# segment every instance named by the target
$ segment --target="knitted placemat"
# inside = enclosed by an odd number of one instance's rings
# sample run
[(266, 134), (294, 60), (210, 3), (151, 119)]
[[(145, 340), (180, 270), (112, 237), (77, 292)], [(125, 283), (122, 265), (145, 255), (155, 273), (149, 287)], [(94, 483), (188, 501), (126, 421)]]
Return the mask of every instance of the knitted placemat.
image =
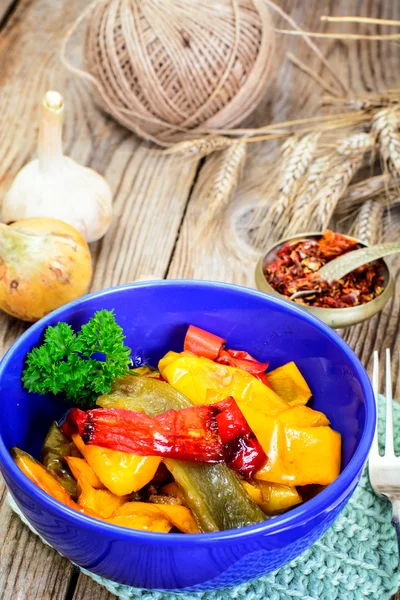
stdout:
[[(359, 484), (344, 510), (332, 526), (318, 542), (296, 559), (277, 571), (236, 587), (223, 590), (180, 594), (164, 592), (155, 592), (134, 588), (107, 580), (81, 568), (82, 572), (123, 600), (226, 600), (230, 598), (238, 600), (361, 600), (365, 598), (372, 600), (388, 600), (400, 586), (400, 575), (397, 538), (390, 521), (391, 507), (389, 502), (376, 496), (369, 483), (368, 476), (365, 471)], [(398, 433), (395, 437), (395, 451), (400, 454), (400, 405), (394, 404), (394, 423)], [(34, 533), (38, 534), (22, 515), (12, 498), (8, 495), (10, 506), (15, 511)], [(384, 410), (384, 399), (380, 400), (379, 414)], [(379, 433), (383, 436), (383, 422), (380, 418)]]

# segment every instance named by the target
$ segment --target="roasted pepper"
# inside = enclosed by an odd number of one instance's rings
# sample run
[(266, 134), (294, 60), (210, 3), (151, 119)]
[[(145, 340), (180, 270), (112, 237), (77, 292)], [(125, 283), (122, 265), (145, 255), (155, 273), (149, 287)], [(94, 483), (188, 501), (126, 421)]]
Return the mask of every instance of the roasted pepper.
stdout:
[(289, 425), (255, 411), (252, 418), (251, 409), (247, 409), (246, 418), (267, 455), (269, 459), (265, 464), (254, 476), (254, 478), (285, 485), (298, 486), (312, 484), (326, 485), (333, 482), (338, 476), (340, 472), (341, 456), (341, 435), (327, 426), (305, 427)]
[(161, 527), (166, 533), (174, 526), (184, 533), (199, 533), (200, 531), (190, 510), (186, 507), (182, 506), (160, 505), (138, 502), (129, 502), (117, 509), (113, 515), (108, 521), (117, 524), (129, 527), (135, 527), (135, 519), (149, 519), (148, 527), (142, 527), (152, 531), (160, 531)]
[(225, 400), (215, 405), (221, 411), (216, 417), (219, 434), (224, 445), (223, 452), (226, 464), (241, 475), (248, 479), (265, 464), (267, 458), (261, 446), (249, 426), (235, 401), (231, 396)]
[(67, 491), (47, 468), (34, 459), (32, 456), (18, 448), (11, 448), (11, 454), (16, 464), (27, 477), (41, 489), (56, 500), (71, 508), (89, 516), (96, 517), (99, 516), (88, 508), (80, 507), (71, 497)]
[(268, 362), (262, 363), (245, 351), (230, 349), (225, 347), (226, 340), (207, 331), (194, 326), (190, 325), (187, 331), (184, 342), (184, 351), (194, 354), (197, 356), (208, 358), (219, 363), (229, 365), (241, 369), (250, 373), (265, 384), (268, 385), (268, 380), (265, 372), (268, 367)]
[(174, 458), (181, 460), (211, 463), (223, 461), (223, 446), (215, 422), (217, 408), (209, 405), (187, 407), (178, 411), (170, 410), (155, 417), (151, 417), (142, 411), (135, 411), (117, 408), (99, 408), (85, 412), (75, 408), (71, 410), (67, 418), (68, 429), (75, 427), (86, 445), (93, 445), (120, 451), (146, 456), (158, 456)]
[(87, 482), (90, 486), (96, 489), (104, 489), (105, 487), (93, 470), (90, 466), (85, 459), (78, 457), (71, 457), (66, 457), (66, 460), (71, 472), (74, 477), (76, 481), (83, 480)]
[(160, 461), (160, 457), (146, 456), (139, 456), (129, 453), (112, 450), (92, 445), (85, 445), (78, 434), (73, 434), (73, 440), (83, 456), (105, 487), (118, 496), (124, 496), (132, 492), (137, 491), (150, 482), (158, 468)]
[[(263, 521), (266, 517), (244, 490), (237, 476), (224, 464), (206, 465), (166, 459), (165, 463), (181, 490), (187, 506), (191, 509), (202, 531), (215, 531), (245, 526)], [(127, 375), (124, 379), (114, 383), (111, 394), (102, 396), (98, 399), (97, 404), (103, 407), (124, 408), (130, 410), (142, 410), (151, 416), (156, 416), (170, 409), (179, 409), (191, 406), (191, 402), (184, 396), (168, 384), (150, 378)]]
[[(113, 524), (131, 528), (159, 532), (169, 532), (173, 525), (188, 533), (195, 533), (199, 530), (189, 510), (182, 506), (171, 507), (167, 508), (140, 502), (126, 502), (126, 498), (118, 498), (113, 495), (113, 512), (111, 516), (106, 518), (91, 508), (94, 507), (107, 515), (111, 508), (106, 506), (110, 499), (109, 491), (92, 489), (88, 495), (88, 489), (80, 498), (84, 506), (74, 502), (68, 492), (48, 470), (31, 456), (17, 448), (12, 448), (11, 453), (16, 463), (26, 476), (41, 489), (60, 502), (69, 507), (88, 516)], [(95, 499), (92, 494), (96, 494)]]
[(220, 352), (225, 343), (224, 339), (209, 332), (192, 325), (190, 325), (187, 331), (184, 341), (184, 351), (189, 352), (198, 356), (203, 356), (213, 360), (217, 359)]
[[(339, 434), (326, 426), (329, 422), (324, 415), (307, 407), (297, 406), (292, 407), (272, 391), (249, 374), (229, 366), (223, 367), (227, 371), (220, 371), (221, 366), (205, 358), (201, 358), (183, 353), (169, 352), (159, 363), (160, 372), (167, 381), (195, 402), (220, 400), (221, 394), (232, 394), (252, 431), (261, 445), (268, 459), (264, 467), (257, 472), (255, 477), (271, 482), (293, 486), (317, 483), (324, 485), (330, 483), (339, 475), (341, 442)], [(294, 378), (299, 381), (297, 373)], [(290, 367), (291, 372), (297, 372)]]
[(205, 358), (196, 356), (186, 353), (178, 353), (170, 351), (159, 361), (159, 369), (162, 376), (173, 387), (189, 398), (195, 404), (213, 403), (223, 400), (229, 396), (233, 396), (241, 409), (243, 404), (251, 407), (274, 415), (288, 409), (289, 405), (272, 390), (265, 385), (250, 373), (228, 365), (222, 365)]
[(78, 481), (78, 488), (79, 494), (77, 503), (84, 508), (88, 508), (100, 516), (106, 519), (112, 516), (115, 511), (125, 503), (128, 502), (129, 496), (117, 496), (108, 490), (102, 489), (96, 489), (89, 484), (85, 479), (81, 478)]
[(290, 362), (268, 373), (268, 379), (270, 387), (282, 398), (292, 406), (306, 404), (311, 397), (312, 393), (307, 383), (298, 368), (294, 362)]
[(56, 422), (53, 422), (48, 432), (40, 454), (40, 459), (43, 465), (48, 469), (74, 498), (76, 495), (76, 480), (72, 477), (65, 459), (71, 454), (71, 449), (69, 440), (64, 436)]
[(268, 515), (273, 515), (281, 512), (301, 503), (302, 499), (296, 488), (262, 481), (250, 481), (252, 482), (243, 481), (242, 484), (247, 493), (252, 497), (260, 508)]
[(330, 422), (324, 413), (312, 409), (306, 406), (298, 405), (288, 409), (288, 410), (281, 413), (277, 418), (281, 422), (290, 425), (301, 427), (308, 427), (329, 426)]

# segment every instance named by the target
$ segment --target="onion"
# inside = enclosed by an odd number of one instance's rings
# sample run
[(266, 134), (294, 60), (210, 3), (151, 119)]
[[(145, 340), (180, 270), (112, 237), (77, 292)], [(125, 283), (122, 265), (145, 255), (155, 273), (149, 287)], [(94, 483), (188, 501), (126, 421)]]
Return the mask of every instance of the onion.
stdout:
[(81, 234), (74, 228), (60, 220), (38, 217), (17, 221), (10, 225), (0, 224), (0, 308), (9, 314), (25, 321), (34, 322), (58, 307), (83, 295), (88, 289), (92, 272), (91, 256), (88, 246)]

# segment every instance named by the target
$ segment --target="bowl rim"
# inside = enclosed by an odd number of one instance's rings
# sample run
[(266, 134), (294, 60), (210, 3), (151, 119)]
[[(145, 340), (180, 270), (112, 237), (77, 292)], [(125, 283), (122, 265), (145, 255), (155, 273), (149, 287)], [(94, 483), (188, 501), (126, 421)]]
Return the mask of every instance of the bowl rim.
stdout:
[[(271, 294), (288, 302), (299, 306), (315, 315), (321, 315), (321, 319), (325, 317), (329, 314), (351, 317), (357, 317), (361, 311), (367, 307), (372, 307), (380, 304), (384, 300), (384, 305), (394, 293), (394, 282), (392, 273), (387, 262), (384, 258), (380, 259), (384, 264), (387, 272), (387, 282), (381, 294), (368, 302), (359, 305), (344, 308), (322, 307), (298, 304), (294, 301), (274, 289), (266, 279), (264, 273), (264, 264), (267, 257), (273, 250), (279, 249), (285, 244), (293, 240), (311, 237), (322, 236), (324, 232), (314, 232), (307, 232), (289, 236), (281, 239), (269, 247), (267, 251), (261, 255), (256, 265), (255, 273), (257, 288), (265, 293)], [(352, 236), (345, 234), (341, 235), (359, 243), (364, 247), (370, 246), (361, 240)], [(258, 284), (258, 277), (262, 282), (262, 286)]]
[(234, 284), (222, 283), (216, 281), (177, 279), (175, 280), (156, 280), (135, 282), (107, 288), (81, 297), (53, 311), (32, 325), (14, 342), (0, 362), (0, 378), (2, 377), (16, 348), (29, 338), (31, 333), (45, 327), (47, 321), (94, 298), (99, 298), (116, 293), (120, 290), (148, 287), (200, 287), (212, 290), (217, 288), (245, 294), (279, 306), (289, 312), (294, 311), (297, 316), (308, 322), (338, 345), (352, 364), (359, 378), (365, 400), (365, 425), (358, 447), (347, 465), (334, 482), (321, 491), (318, 495), (283, 514), (261, 523), (240, 528), (202, 534), (157, 533), (132, 529), (110, 524), (82, 514), (66, 506), (53, 498), (30, 481), (16, 465), (0, 435), (0, 463), (24, 492), (60, 518), (68, 518), (72, 523), (98, 532), (99, 527), (109, 534), (122, 538), (126, 541), (137, 540), (151, 544), (162, 544), (173, 545), (179, 540), (180, 545), (202, 544), (206, 545), (211, 544), (217, 540), (221, 543), (233, 540), (243, 540), (254, 535), (261, 534), (267, 535), (276, 534), (293, 526), (300, 526), (327, 510), (331, 510), (349, 493), (349, 489), (365, 465), (374, 435), (376, 423), (376, 406), (372, 386), (365, 369), (355, 353), (341, 337), (327, 325), (313, 315), (292, 304), (254, 289)]

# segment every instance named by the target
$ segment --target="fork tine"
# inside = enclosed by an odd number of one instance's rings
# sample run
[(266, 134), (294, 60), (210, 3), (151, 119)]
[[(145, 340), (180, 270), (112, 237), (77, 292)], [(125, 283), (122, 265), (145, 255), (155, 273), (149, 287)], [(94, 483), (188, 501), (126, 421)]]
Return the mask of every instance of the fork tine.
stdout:
[(377, 351), (374, 351), (373, 356), (373, 369), (372, 382), (375, 400), (377, 412), (377, 419), (374, 437), (371, 448), (370, 453), (370, 461), (377, 458), (379, 456), (378, 437), (378, 393), (379, 371), (379, 356)]
[(385, 387), (386, 399), (386, 427), (385, 450), (385, 455), (394, 455), (393, 428), (392, 401), (393, 403), (392, 392), (391, 369), (391, 362), (390, 349), (386, 349), (386, 383)]

